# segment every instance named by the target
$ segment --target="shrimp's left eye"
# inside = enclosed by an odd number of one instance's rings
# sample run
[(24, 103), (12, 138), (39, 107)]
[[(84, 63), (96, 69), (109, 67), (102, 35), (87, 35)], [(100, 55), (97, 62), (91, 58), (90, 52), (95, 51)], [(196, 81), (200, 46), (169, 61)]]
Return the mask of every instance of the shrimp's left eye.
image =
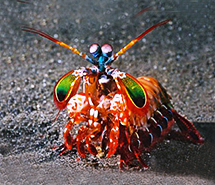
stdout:
[(107, 57), (111, 57), (112, 55), (113, 50), (112, 46), (108, 44), (104, 44), (101, 48), (101, 49), (103, 56)]

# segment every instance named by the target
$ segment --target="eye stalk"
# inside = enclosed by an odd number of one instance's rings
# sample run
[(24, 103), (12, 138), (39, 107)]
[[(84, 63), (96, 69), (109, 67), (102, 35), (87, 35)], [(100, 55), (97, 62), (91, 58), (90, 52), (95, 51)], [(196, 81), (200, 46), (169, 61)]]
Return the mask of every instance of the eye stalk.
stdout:
[(105, 71), (106, 61), (109, 60), (110, 57), (112, 57), (113, 49), (111, 45), (107, 44), (104, 44), (101, 48), (97, 43), (93, 43), (95, 44), (90, 45), (89, 50), (90, 54), (94, 55), (92, 56), (97, 59), (97, 65), (99, 69), (99, 71)]

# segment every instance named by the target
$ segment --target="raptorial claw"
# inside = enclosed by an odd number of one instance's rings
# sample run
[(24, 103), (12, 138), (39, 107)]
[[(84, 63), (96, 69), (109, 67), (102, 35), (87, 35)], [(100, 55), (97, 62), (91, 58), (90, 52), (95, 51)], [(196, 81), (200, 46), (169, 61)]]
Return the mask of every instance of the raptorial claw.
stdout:
[(69, 150), (71, 150), (73, 146), (75, 143), (75, 138), (74, 140), (72, 135), (71, 137), (70, 131), (72, 128), (73, 124), (74, 123), (70, 120), (67, 124), (64, 130), (64, 141), (65, 147)]

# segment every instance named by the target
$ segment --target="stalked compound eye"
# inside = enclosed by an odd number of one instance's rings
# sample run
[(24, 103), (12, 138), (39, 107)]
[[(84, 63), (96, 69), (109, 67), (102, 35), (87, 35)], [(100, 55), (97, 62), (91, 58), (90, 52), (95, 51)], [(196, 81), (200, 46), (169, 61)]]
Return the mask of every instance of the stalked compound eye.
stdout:
[(101, 48), (101, 49), (103, 56), (107, 57), (111, 57), (112, 55), (113, 50), (112, 46), (108, 44), (104, 44)]
[(89, 50), (90, 54), (94, 55), (92, 56), (96, 58), (97, 57), (101, 55), (101, 48), (97, 43), (93, 43), (95, 44), (90, 45)]

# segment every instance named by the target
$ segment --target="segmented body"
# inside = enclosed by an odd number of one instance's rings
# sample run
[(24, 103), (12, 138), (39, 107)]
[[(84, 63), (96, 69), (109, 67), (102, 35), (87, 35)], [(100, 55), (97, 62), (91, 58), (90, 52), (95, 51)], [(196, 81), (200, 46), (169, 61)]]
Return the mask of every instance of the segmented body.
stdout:
[[(27, 27), (23, 27), (24, 31), (38, 34), (72, 51), (95, 66), (88, 68), (83, 67), (77, 70), (73, 70), (62, 76), (55, 86), (53, 95), (55, 104), (59, 110), (67, 108), (70, 119), (64, 130), (64, 144), (60, 147), (62, 155), (67, 150), (71, 150), (76, 147), (80, 157), (85, 157), (87, 152), (93, 155), (97, 155), (101, 150), (107, 158), (116, 154), (120, 155), (120, 166), (127, 165), (132, 165), (134, 160), (138, 160), (143, 168), (149, 168), (144, 162), (142, 156), (145, 152), (149, 152), (155, 144), (172, 135), (176, 138), (192, 141), (194, 143), (199, 144), (203, 143), (203, 139), (192, 123), (175, 111), (170, 101), (171, 98), (157, 80), (151, 77), (144, 77), (135, 78), (129, 74), (110, 67), (111, 63), (143, 37), (157, 27), (167, 23), (171, 20), (166, 20), (152, 26), (129, 43), (115, 54), (112, 54), (112, 47), (106, 43), (101, 47), (96, 43), (91, 45), (89, 51), (93, 55), (94, 59), (72, 47), (38, 30)], [(171, 130), (174, 124), (178, 126), (180, 131)], [(79, 93), (78, 92), (81, 81), (83, 85), (83, 91)], [(81, 125), (74, 131), (73, 126), (77, 124)]]
[[(171, 131), (172, 127), (178, 119), (179, 124), (184, 124), (180, 119), (177, 112), (173, 108), (170, 102), (170, 98), (165, 89), (161, 86), (157, 80), (151, 77), (140, 77), (134, 82), (135, 78), (128, 74), (112, 68), (106, 68), (106, 72), (101, 72), (95, 67), (91, 68), (83, 68), (68, 74), (74, 75), (78, 78), (83, 78), (84, 92), (72, 96), (67, 105), (68, 112), (71, 119), (64, 130), (65, 146), (64, 150), (71, 149), (76, 146), (80, 156), (85, 158), (86, 150), (93, 155), (98, 155), (98, 147), (105, 153), (106, 157), (116, 154), (121, 155), (120, 168), (123, 164), (130, 165), (136, 158), (144, 168), (148, 168), (140, 156), (145, 152), (149, 152), (155, 144), (162, 141)], [(183, 130), (185, 138), (200, 144), (202, 140), (200, 135), (191, 122), (186, 121), (186, 127), (191, 126), (189, 132)], [(140, 97), (124, 92), (126, 88), (135, 92), (138, 88), (143, 91)], [(77, 135), (70, 132), (74, 124), (81, 124)]]

